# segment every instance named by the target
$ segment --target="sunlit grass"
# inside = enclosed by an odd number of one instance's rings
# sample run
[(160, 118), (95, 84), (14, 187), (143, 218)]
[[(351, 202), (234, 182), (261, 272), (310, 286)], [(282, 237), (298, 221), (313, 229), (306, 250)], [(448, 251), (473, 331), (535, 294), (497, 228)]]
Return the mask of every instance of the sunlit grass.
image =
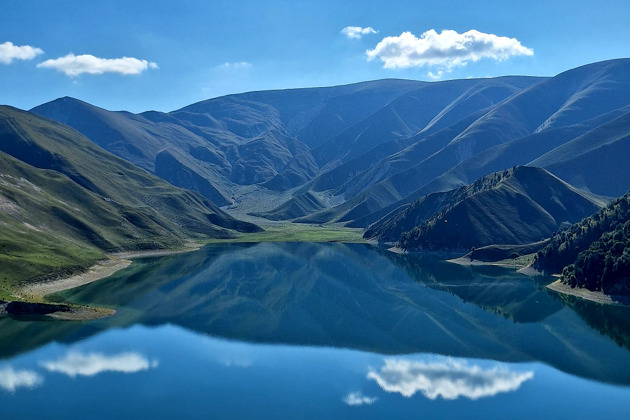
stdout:
[(277, 223), (260, 224), (265, 231), (257, 233), (239, 234), (236, 238), (228, 239), (212, 239), (204, 240), (204, 243), (231, 243), (238, 242), (242, 243), (263, 242), (351, 242), (349, 243), (366, 242), (362, 237), (363, 233), (363, 229), (359, 228), (349, 228), (338, 225), (315, 225), (281, 222)]

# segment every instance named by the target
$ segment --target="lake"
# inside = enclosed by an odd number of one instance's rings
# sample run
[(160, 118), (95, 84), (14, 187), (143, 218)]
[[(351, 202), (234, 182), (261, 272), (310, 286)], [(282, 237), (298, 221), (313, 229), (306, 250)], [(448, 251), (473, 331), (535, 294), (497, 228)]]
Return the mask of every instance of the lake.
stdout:
[(57, 299), (116, 308), (115, 316), (87, 322), (55, 321), (40, 319), (0, 319), (0, 403), (3, 418), (106, 419), (121, 418), (286, 419), (391, 418), (576, 419), (600, 416), (609, 419), (626, 419), (630, 410), (630, 320), (628, 308), (603, 306), (545, 291), (545, 279), (531, 278), (501, 267), (464, 267), (444, 262), (445, 255), (428, 254), (402, 256), (364, 244), (263, 243), (212, 245), (193, 253), (137, 260), (130, 267), (105, 280), (58, 294)]

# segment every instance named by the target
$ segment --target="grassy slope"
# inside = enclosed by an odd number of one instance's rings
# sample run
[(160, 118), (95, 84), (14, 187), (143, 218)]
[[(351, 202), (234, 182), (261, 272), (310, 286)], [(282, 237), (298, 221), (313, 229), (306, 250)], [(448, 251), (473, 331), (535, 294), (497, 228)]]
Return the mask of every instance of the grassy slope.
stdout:
[(0, 225), (1, 268), (0, 295), (5, 295), (20, 282), (63, 276), (83, 269), (104, 256), (105, 252), (136, 249), (170, 248), (183, 246), (187, 240), (214, 237), (226, 238), (235, 236), (233, 229), (245, 232), (261, 231), (256, 225), (236, 220), (196, 193), (176, 188), (143, 170), (104, 151), (70, 128), (9, 107), (0, 107)]
[[(83, 209), (104, 209), (108, 204), (81, 188), (66, 177), (55, 172), (35, 169), (0, 152), (0, 232), (0, 299), (9, 297), (12, 290), (25, 280), (38, 280), (44, 275), (54, 277), (66, 275), (92, 264), (98, 259), (104, 257), (104, 252), (84, 239), (82, 234), (61, 220), (62, 213), (72, 214), (78, 202)], [(96, 214), (91, 211), (77, 214), (77, 221)], [(53, 193), (62, 191), (63, 195)]]
[[(513, 170), (496, 173), (482, 179), (467, 187), (439, 195), (445, 198), (436, 205), (433, 200), (421, 199), (410, 206), (408, 211), (399, 214), (391, 223), (383, 222), (382, 227), (375, 226), (374, 230), (387, 239), (394, 233), (402, 231), (401, 244), (404, 248), (454, 248), (465, 249), (493, 244), (523, 244), (545, 239), (565, 221), (572, 222), (594, 212), (604, 204), (602, 200), (574, 188), (542, 169), (525, 167), (518, 167)], [(427, 204), (433, 209), (433, 214), (426, 209)]]

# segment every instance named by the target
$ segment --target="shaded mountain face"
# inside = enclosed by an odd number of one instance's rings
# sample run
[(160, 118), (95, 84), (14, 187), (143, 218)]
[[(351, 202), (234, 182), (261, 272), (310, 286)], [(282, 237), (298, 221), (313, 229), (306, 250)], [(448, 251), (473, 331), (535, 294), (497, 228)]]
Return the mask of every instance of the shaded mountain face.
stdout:
[[(541, 79), (522, 77), (466, 80), (431, 83), (401, 80), (384, 80), (337, 87), (258, 92), (227, 96), (197, 103), (170, 113), (148, 112), (138, 115), (122, 112), (110, 112), (71, 98), (64, 98), (33, 108), (33, 112), (72, 126), (109, 151), (164, 178), (175, 185), (197, 191), (218, 205), (227, 205), (246, 186), (256, 184), (271, 190), (284, 191), (303, 186), (315, 177), (343, 161), (360, 156), (378, 144), (396, 139), (403, 139), (424, 129), (427, 134), (461, 116), (495, 104)], [(164, 160), (164, 150), (170, 159)], [(202, 177), (207, 183), (198, 182)]]
[(425, 248), (430, 249), (467, 249), (495, 244), (526, 244), (544, 239), (564, 224), (572, 223), (595, 212), (605, 204), (604, 200), (573, 187), (543, 169), (530, 167), (517, 167), (511, 170), (495, 173), (479, 180), (467, 187), (463, 187), (443, 193), (435, 193), (421, 198), (393, 217), (374, 224), (367, 230), (365, 236), (391, 242), (399, 241), (399, 245), (405, 249)]
[[(260, 92), (232, 95), (201, 102), (170, 113), (148, 112), (138, 115), (125, 112), (110, 112), (72, 98), (62, 98), (34, 108), (33, 112), (72, 126), (105, 149), (151, 172), (169, 175), (166, 179), (178, 186), (196, 190), (219, 205), (228, 204), (232, 191), (242, 185), (257, 184), (269, 181), (270, 188), (284, 190), (303, 183), (312, 178), (318, 169), (310, 152), (311, 146), (337, 134), (402, 94), (426, 83), (398, 80), (384, 80), (340, 87)], [(177, 169), (166, 168), (156, 158), (167, 148)], [(183, 164), (190, 176), (174, 176), (173, 172), (180, 171)], [(194, 181), (199, 177), (205, 178), (212, 188), (208, 188)]]
[[(175, 187), (159, 178), (104, 150), (71, 128), (30, 113), (3, 106), (0, 110), (0, 202), (4, 211), (0, 212), (0, 219), (4, 227), (0, 236), (3, 248), (3, 269), (38, 256), (53, 254), (64, 261), (60, 266), (79, 266), (106, 251), (113, 251), (181, 246), (186, 240), (205, 237), (232, 237), (235, 230), (246, 232), (261, 230), (257, 226), (234, 219), (199, 194)], [(55, 268), (56, 260), (44, 257), (28, 266), (37, 269), (38, 263)]]
[[(431, 83), (403, 80), (385, 80), (333, 87), (253, 92), (222, 97), (196, 103), (170, 113), (146, 112), (138, 115), (106, 111), (74, 99), (64, 98), (36, 107), (31, 111), (70, 125), (111, 152), (163, 178), (177, 186), (195, 190), (219, 206), (229, 206), (237, 215), (250, 211), (258, 216), (307, 223), (341, 222), (351, 227), (365, 227), (426, 195), (465, 186), (486, 175), (520, 165), (543, 167), (574, 185), (599, 195), (616, 196), (630, 189), (630, 177), (623, 157), (629, 153), (627, 121), (630, 110), (630, 59), (620, 59), (586, 65), (549, 78), (515, 77), (445, 81)], [(318, 204), (305, 206), (301, 211), (290, 211), (307, 191)], [(264, 200), (266, 191), (273, 200)]]

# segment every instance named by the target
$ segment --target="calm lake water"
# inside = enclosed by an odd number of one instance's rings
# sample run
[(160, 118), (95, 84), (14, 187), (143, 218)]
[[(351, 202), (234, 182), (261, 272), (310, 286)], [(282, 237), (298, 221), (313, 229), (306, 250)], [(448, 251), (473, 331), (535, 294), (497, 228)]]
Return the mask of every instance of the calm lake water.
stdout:
[(138, 260), (129, 268), (108, 279), (63, 293), (58, 299), (117, 308), (115, 317), (83, 323), (0, 318), (0, 411), (3, 419), (39, 419), (198, 418), (207, 419), (476, 418), (480, 419), (585, 418), (628, 419), (630, 411), (630, 309), (601, 306), (545, 292), (543, 279), (534, 279), (497, 267), (463, 267), (439, 261), (439, 255), (400, 256), (363, 244), (264, 244), (211, 245), (197, 252), (176, 256)]

